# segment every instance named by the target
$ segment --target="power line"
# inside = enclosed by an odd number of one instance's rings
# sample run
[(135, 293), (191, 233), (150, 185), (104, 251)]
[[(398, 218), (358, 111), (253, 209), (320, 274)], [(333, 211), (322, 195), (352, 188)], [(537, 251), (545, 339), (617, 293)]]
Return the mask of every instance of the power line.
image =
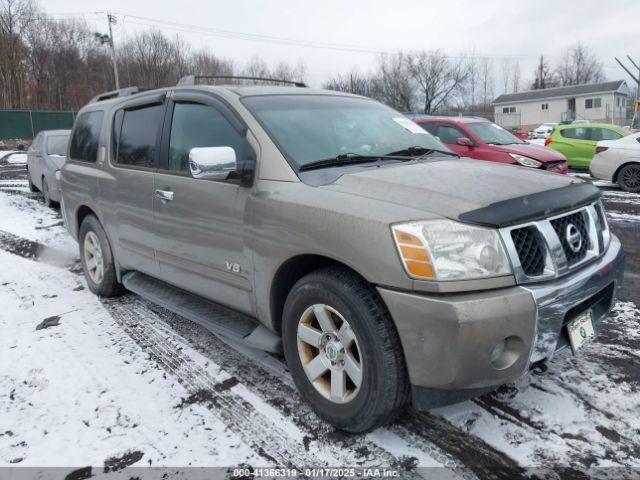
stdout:
[[(126, 18), (127, 23), (149, 27), (156, 27), (160, 25), (168, 29), (185, 33), (202, 35), (228, 39), (278, 44), (283, 45), (357, 53), (378, 54), (389, 54), (396, 53), (401, 50), (350, 44), (322, 42), (297, 39), (260, 34), (254, 34), (183, 23), (127, 14), (120, 12), (111, 12)], [(539, 54), (478, 55), (460, 54), (458, 55), (442, 55), (448, 58), (457, 59), (464, 59), (473, 58), (495, 60), (510, 60), (539, 58)], [(403, 50), (410, 53), (418, 50)], [(67, 11), (64, 15), (71, 15)], [(94, 13), (105, 13), (103, 12), (90, 12)]]

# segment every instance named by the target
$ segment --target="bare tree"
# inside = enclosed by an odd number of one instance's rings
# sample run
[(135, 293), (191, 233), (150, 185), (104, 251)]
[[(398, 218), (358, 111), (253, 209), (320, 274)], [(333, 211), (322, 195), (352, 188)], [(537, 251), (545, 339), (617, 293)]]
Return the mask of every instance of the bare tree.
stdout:
[(370, 97), (373, 95), (372, 80), (369, 76), (363, 75), (356, 70), (346, 75), (338, 75), (328, 80), (323, 84), (323, 88)]
[(304, 82), (306, 74), (306, 66), (303, 61), (300, 60), (296, 65), (291, 65), (288, 63), (283, 61), (277, 64), (275, 68), (271, 71), (270, 76), (271, 77), (278, 80), (282, 80), (300, 82)]
[(412, 111), (414, 106), (415, 92), (412, 83), (406, 56), (401, 53), (390, 55), (383, 55), (379, 57), (376, 71), (372, 78), (372, 97), (398, 110), (405, 111)]
[(533, 90), (543, 89), (553, 87), (557, 85), (556, 77), (549, 64), (541, 54), (540, 60), (536, 69), (534, 73), (534, 80), (531, 86)]
[(502, 89), (503, 93), (516, 93), (520, 90), (521, 84), (521, 76), (520, 65), (517, 60), (508, 59), (504, 59), (502, 63)]
[(0, 0), (0, 77), (2, 88), (0, 93), (3, 104), (11, 108), (20, 108), (24, 106), (26, 100), (25, 83), (25, 59), (27, 51), (24, 41), (25, 32), (37, 15), (37, 5), (31, 0)]
[(136, 35), (119, 48), (119, 58), (120, 70), (125, 72), (129, 85), (139, 85), (154, 88), (174, 85), (181, 76), (189, 73), (189, 62), (187, 58), (188, 48), (182, 39), (178, 36), (171, 40), (158, 30), (149, 30)]
[(190, 60), (191, 70), (194, 75), (233, 75), (234, 71), (234, 65), (232, 60), (223, 59), (216, 56), (210, 51), (206, 49), (202, 49), (193, 54)]
[(601, 82), (605, 80), (602, 63), (598, 59), (593, 51), (581, 43), (578, 43), (566, 50), (558, 64), (556, 69), (556, 73), (560, 84), (564, 86), (585, 84)]
[(255, 77), (260, 78), (269, 78), (269, 68), (266, 62), (258, 56), (254, 56), (245, 66), (242, 72), (245, 76)]
[(452, 60), (448, 58), (440, 51), (432, 51), (414, 54), (407, 57), (408, 71), (411, 79), (415, 82), (424, 113), (433, 113), (451, 101), (462, 89), (469, 76), (469, 70), (462, 60)]
[(482, 104), (485, 109), (490, 106), (492, 100), (494, 96), (494, 83), (493, 70), (491, 62), (489, 58), (483, 58), (480, 65), (480, 76), (482, 92)]

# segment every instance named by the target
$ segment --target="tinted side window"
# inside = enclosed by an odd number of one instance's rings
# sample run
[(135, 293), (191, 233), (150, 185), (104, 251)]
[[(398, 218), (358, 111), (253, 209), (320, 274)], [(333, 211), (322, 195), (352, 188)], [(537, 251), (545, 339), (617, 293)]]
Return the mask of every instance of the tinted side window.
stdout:
[(440, 141), (446, 144), (455, 144), (458, 137), (466, 137), (467, 135), (459, 129), (449, 125), (441, 124), (438, 129), (438, 133), (437, 136), (439, 137)]
[(104, 113), (101, 111), (95, 111), (91, 112), (86, 112), (79, 115), (76, 121), (70, 148), (70, 159), (89, 162), (96, 162), (97, 157), (99, 137)]
[(154, 104), (154, 105), (125, 110), (123, 113), (118, 112), (115, 119), (116, 135), (119, 127), (119, 133), (115, 146), (115, 160), (117, 164), (141, 167), (153, 167), (157, 153), (156, 145), (159, 126), (162, 120), (163, 110), (163, 104)]
[(585, 128), (581, 127), (579, 128), (572, 128), (564, 129), (560, 131), (561, 136), (572, 139), (587, 140), (587, 132)]
[(188, 160), (190, 148), (199, 147), (215, 147), (226, 146), (231, 147), (235, 150), (237, 159), (241, 160), (244, 156), (245, 139), (224, 117), (216, 108), (207, 105), (192, 103), (176, 103), (173, 112), (169, 148), (169, 170), (186, 173), (189, 171)]
[(621, 135), (613, 130), (603, 129), (598, 128), (593, 130), (599, 130), (599, 135), (598, 133), (599, 138), (591, 138), (594, 140), (616, 140), (622, 137), (621, 136)]
[(434, 123), (428, 122), (424, 122), (426, 123), (419, 123), (419, 124), (422, 128), (430, 133), (435, 136), (437, 136), (438, 132), (438, 125)]

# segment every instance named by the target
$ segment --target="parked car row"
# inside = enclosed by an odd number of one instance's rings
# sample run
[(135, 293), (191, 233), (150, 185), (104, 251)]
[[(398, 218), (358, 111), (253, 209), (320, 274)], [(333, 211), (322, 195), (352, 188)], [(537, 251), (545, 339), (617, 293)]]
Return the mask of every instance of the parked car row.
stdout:
[(609, 140), (599, 141), (596, 145), (596, 153), (590, 165), (591, 175), (596, 178), (617, 183), (625, 191), (636, 193), (640, 192), (640, 133), (636, 133), (616, 140)]
[[(287, 87), (211, 86), (191, 84), (136, 93), (132, 88), (100, 95), (78, 113), (64, 164), (55, 174), (61, 190), (61, 208), (67, 229), (77, 242), (88, 289), (101, 296), (116, 296), (126, 288), (221, 335), (263, 350), (284, 354), (296, 386), (318, 415), (340, 429), (361, 433), (394, 420), (410, 402), (418, 409), (428, 409), (481, 394), (516, 378), (565, 347), (579, 352), (595, 334), (613, 304), (622, 278), (624, 254), (617, 238), (609, 230), (597, 188), (588, 182), (548, 172), (567, 172), (565, 157), (551, 149), (526, 143), (492, 122), (475, 118), (409, 118), (369, 98), (329, 91)], [(50, 157), (49, 134), (43, 134), (33, 151)], [(30, 177), (35, 187), (48, 179), (30, 162)], [(236, 311), (221, 315), (219, 304)]]
[(618, 140), (626, 136), (627, 132), (614, 125), (604, 124), (568, 124), (566, 125), (560, 125), (555, 128), (545, 141), (545, 146), (563, 154), (566, 158), (570, 167), (581, 168), (588, 168), (596, 152), (596, 146), (599, 141), (608, 140)]
[(46, 205), (50, 207), (58, 205), (61, 199), (61, 195), (59, 185), (55, 173), (61, 169), (66, 159), (70, 130), (51, 130), (49, 131), (42, 131), (37, 134), (27, 152), (27, 178), (29, 183), (29, 187), (32, 192), (41, 191)]
[(414, 120), (415, 122), (448, 146), (455, 153), (463, 157), (517, 165), (544, 170), (556, 173), (568, 173), (566, 158), (561, 154), (539, 145), (534, 145), (518, 138), (502, 127), (485, 119), (476, 117), (428, 117)]

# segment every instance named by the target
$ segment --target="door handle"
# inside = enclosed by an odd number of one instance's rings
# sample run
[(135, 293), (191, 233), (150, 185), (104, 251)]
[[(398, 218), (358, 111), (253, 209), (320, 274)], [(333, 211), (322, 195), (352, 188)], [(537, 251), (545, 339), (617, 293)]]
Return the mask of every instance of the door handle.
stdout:
[(169, 190), (164, 190), (156, 189), (155, 192), (155, 196), (160, 199), (164, 201), (172, 201), (174, 197), (174, 192), (173, 192)]

